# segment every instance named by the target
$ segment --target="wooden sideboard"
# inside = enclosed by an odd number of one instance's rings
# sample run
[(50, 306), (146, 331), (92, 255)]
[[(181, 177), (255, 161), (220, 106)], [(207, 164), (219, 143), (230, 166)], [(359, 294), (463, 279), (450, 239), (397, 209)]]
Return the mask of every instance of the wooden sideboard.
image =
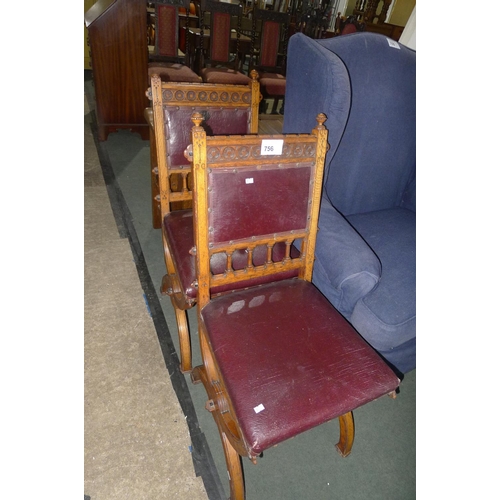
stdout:
[(149, 139), (149, 128), (144, 116), (144, 109), (150, 104), (145, 94), (148, 87), (148, 57), (147, 34), (146, 3), (139, 0), (98, 0), (85, 14), (85, 23), (89, 32), (91, 66), (95, 92), (98, 139), (102, 141), (106, 140), (109, 133), (122, 129), (129, 129), (140, 134), (144, 140)]

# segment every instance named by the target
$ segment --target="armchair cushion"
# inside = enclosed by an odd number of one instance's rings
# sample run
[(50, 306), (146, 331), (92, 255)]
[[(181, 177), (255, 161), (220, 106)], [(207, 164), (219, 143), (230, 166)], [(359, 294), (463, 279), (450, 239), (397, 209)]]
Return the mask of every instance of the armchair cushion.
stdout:
[(383, 273), (375, 290), (361, 298), (354, 307), (350, 320), (354, 327), (363, 332), (367, 341), (379, 351), (389, 351), (415, 337), (416, 321), (416, 217), (414, 212), (401, 208), (385, 210), (356, 215), (348, 217), (349, 222), (356, 228), (381, 260)]
[(323, 197), (321, 204), (319, 222), (319, 229), (317, 237), (316, 258), (312, 281), (325, 293), (336, 308), (346, 317), (350, 317), (357, 301), (370, 292), (379, 282), (381, 275), (381, 265), (378, 257), (366, 242), (351, 225), (331, 204), (327, 198)]

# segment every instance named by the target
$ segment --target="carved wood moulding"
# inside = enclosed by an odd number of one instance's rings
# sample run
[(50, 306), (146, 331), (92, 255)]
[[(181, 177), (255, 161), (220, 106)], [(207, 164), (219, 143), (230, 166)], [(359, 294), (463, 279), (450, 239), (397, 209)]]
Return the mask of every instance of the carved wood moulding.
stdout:
[[(269, 155), (261, 155), (261, 141), (252, 143), (239, 145), (238, 147), (223, 145), (207, 145), (207, 163), (211, 165), (229, 163), (235, 161), (239, 161), (261, 159), (263, 162), (262, 168), (266, 168), (266, 163), (271, 168), (276, 168), (276, 161), (272, 159)], [(293, 143), (284, 143), (282, 153), (279, 157), (279, 163), (283, 163), (289, 160), (308, 158), (315, 159), (316, 153), (316, 143), (298, 142)], [(298, 163), (298, 167), (303, 166), (303, 163)]]
[(192, 88), (184, 90), (179, 90), (162, 89), (162, 97), (165, 104), (182, 106), (182, 105), (205, 104), (230, 105), (234, 106), (235, 103), (241, 103), (247, 105), (251, 105), (252, 94), (250, 89), (244, 91), (240, 90), (230, 90), (226, 91), (216, 90), (212, 90), (205, 88), (199, 89)]

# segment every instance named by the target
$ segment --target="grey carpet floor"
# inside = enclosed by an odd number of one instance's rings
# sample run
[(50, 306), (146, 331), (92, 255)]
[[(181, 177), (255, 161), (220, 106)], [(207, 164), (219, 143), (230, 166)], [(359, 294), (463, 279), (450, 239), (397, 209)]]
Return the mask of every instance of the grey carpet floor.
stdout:
[(85, 393), (84, 429), (85, 433), (84, 493), (93, 500), (207, 499), (202, 479), (196, 476), (193, 466), (191, 440), (185, 418), (168, 376), (155, 328), (147, 306), (128, 239), (120, 237), (111, 206), (89, 123), (90, 115), (86, 104), (85, 125), (85, 242), (84, 246), (85, 264)]
[[(334, 500), (410, 500), (416, 498), (416, 370), (405, 375), (397, 400), (382, 398), (356, 410), (354, 414), (356, 434), (353, 450), (349, 457), (343, 459), (335, 451), (334, 445), (338, 439), (338, 421), (332, 421), (285, 442), (263, 454), (255, 466), (248, 460), (243, 460), (247, 496), (247, 500)], [(191, 441), (195, 473), (201, 476), (209, 500), (221, 500), (228, 497), (228, 484), (222, 448), (217, 429), (211, 415), (204, 408), (206, 396), (202, 385), (192, 385), (188, 375), (181, 375), (178, 369), (178, 343), (175, 316), (169, 298), (161, 295), (159, 289), (165, 269), (160, 230), (152, 229), (151, 218), (149, 161), (149, 143), (126, 130), (111, 134), (98, 148), (107, 185), (116, 188), (108, 191), (118, 230), (123, 236), (128, 235), (134, 259), (138, 265), (141, 283), (160, 343), (155, 343), (158, 354), (162, 353), (167, 368), (158, 366), (159, 371), (151, 374), (148, 366), (144, 366), (137, 378), (145, 377), (149, 382), (143, 386), (163, 384), (170, 379), (187, 424)], [(189, 316), (192, 340), (194, 365), (200, 362), (195, 312), (191, 309)], [(150, 474), (152, 495), (134, 498), (177, 498), (161, 493), (163, 477)], [(170, 459), (167, 451), (156, 459), (162, 464)], [(145, 304), (140, 290), (132, 301)], [(262, 126), (267, 128), (275, 126), (271, 120), (263, 120)], [(126, 444), (132, 447), (141, 445), (130, 439)], [(182, 456), (183, 450), (181, 445), (178, 450)], [(110, 454), (114, 443), (110, 441)], [(196, 498), (188, 494), (184, 498)]]

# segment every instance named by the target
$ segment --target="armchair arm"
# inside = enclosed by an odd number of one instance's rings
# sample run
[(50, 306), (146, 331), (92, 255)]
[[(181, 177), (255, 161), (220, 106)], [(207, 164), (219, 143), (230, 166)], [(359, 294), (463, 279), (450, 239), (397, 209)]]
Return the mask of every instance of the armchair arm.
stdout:
[(313, 282), (338, 310), (348, 319), (351, 315), (355, 304), (378, 284), (381, 276), (381, 264), (375, 253), (343, 216), (333, 207), (328, 199), (324, 196), (321, 203), (318, 232), (315, 253), (316, 257), (313, 275)]

